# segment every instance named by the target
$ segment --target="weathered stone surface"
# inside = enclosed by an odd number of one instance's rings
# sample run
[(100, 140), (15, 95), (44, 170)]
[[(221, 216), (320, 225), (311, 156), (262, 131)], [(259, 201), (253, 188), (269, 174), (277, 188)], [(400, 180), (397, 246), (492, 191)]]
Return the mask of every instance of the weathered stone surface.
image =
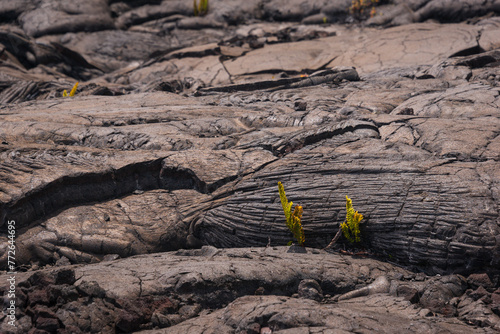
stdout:
[[(440, 1), (422, 0), (382, 2), (373, 16), (349, 10), (350, 1), (213, 1), (206, 16), (194, 17), (192, 3), (181, 1), (92, 1), (81, 4), (47, 0), (32, 2), (1, 0), (0, 17), (5, 23), (0, 29), (0, 267), (6, 269), (8, 253), (7, 222), (15, 222), (18, 275), (18, 332), (57, 331), (62, 333), (161, 330), (209, 332), (218, 328), (251, 333), (308, 331), (402, 331), (396, 324), (411, 323), (408, 332), (466, 332), (472, 323), (485, 331), (498, 330), (500, 266), (499, 184), (500, 74), (498, 1)], [(332, 250), (395, 261), (416, 274), (368, 259), (347, 260), (319, 251), (332, 240), (345, 213), (345, 194), (353, 199), (355, 209), (364, 215), (361, 244), (353, 246), (341, 237)], [(284, 183), (289, 200), (304, 207), (303, 224), (309, 254), (286, 253), (270, 247), (286, 244), (292, 238), (284, 223), (276, 182)], [(272, 308), (248, 317), (240, 313), (260, 301)], [(62, 98), (63, 89), (69, 91), (76, 81), (81, 81), (75, 97)], [(351, 326), (354, 316), (363, 319), (357, 329)], [(292, 295), (306, 298), (300, 307)], [(267, 249), (234, 249), (268, 245)], [(342, 307), (353, 311), (341, 316)], [(434, 318), (434, 313), (451, 319)]]
[(303, 280), (299, 283), (298, 290), (298, 297), (301, 298), (311, 299), (313, 300), (320, 301), (323, 299), (323, 295), (321, 287), (318, 282), (314, 280), (306, 279), (307, 280)]
[(482, 287), (490, 289), (494, 287), (494, 286), (490, 279), (488, 275), (484, 273), (474, 273), (476, 274), (471, 274), (467, 279), (468, 284), (474, 288), (478, 287)]
[[(495, 268), (498, 243), (495, 238), (499, 226), (490, 218), (498, 214), (494, 209), (496, 182), (498, 89), (482, 83), (467, 84), (459, 80), (455, 86), (438, 85), (429, 93), (427, 79), (434, 85), (437, 79), (392, 78), (398, 85), (392, 96), (384, 86), (391, 77), (355, 83), (338, 83), (333, 86), (309, 86), (296, 92), (291, 88), (270, 92), (264, 91), (234, 92), (197, 98), (161, 93), (118, 97), (80, 98), (77, 106), (70, 100), (12, 107), (3, 119), (2, 130), (4, 165), (11, 175), (3, 184), (4, 212), (23, 227), (37, 217), (47, 216), (67, 205), (73, 206), (19, 237), (19, 243), (25, 245), (19, 258), (22, 262), (39, 258), (45, 262), (64, 256), (75, 262), (79, 258), (91, 261), (99, 254), (118, 254), (122, 256), (187, 246), (188, 234), (216, 246), (265, 245), (269, 236), (276, 242), (286, 242), (287, 234), (279, 220), (281, 208), (276, 204), (275, 185), (278, 180), (297, 179), (295, 189), (308, 190), (307, 201), (314, 218), (305, 224), (310, 245), (324, 247), (335, 231), (335, 216), (340, 215), (344, 180), (350, 180), (350, 193), (357, 193), (361, 212), (366, 212), (367, 243), (376, 250), (385, 252), (403, 261), (443, 273), (449, 270), (468, 272), (478, 267)], [(160, 189), (177, 192), (189, 212), (183, 213), (172, 205), (174, 198), (167, 193), (161, 195)], [(150, 201), (162, 203), (146, 213), (139, 208)], [(127, 196), (122, 203), (133, 208), (125, 211), (113, 198)], [(144, 231), (138, 225), (145, 214), (151, 217)], [(294, 110), (295, 101), (307, 102), (306, 110)], [(244, 108), (249, 101), (256, 101), (252, 115)], [(400, 239), (400, 231), (409, 231), (413, 238)], [(93, 201), (107, 201), (99, 206), (81, 206)], [(29, 144), (20, 150), (17, 142), (20, 137)], [(296, 190), (291, 190), (296, 202), (304, 202)], [(404, 198), (404, 204), (397, 200), (390, 206), (387, 198)], [(426, 219), (422, 220), (424, 203), (429, 203)], [(387, 228), (387, 221), (395, 221), (398, 228)], [(193, 194), (200, 205), (192, 210)], [(424, 227), (439, 218), (432, 229)], [(372, 99), (365, 99), (368, 86)], [(484, 235), (472, 236), (483, 228)], [(407, 189), (397, 195), (393, 189)], [(123, 227), (131, 223), (133, 232)], [(45, 118), (49, 112), (56, 120)], [(238, 232), (239, 226), (245, 226), (244, 232)], [(465, 262), (464, 252), (471, 254)], [(134, 239), (141, 234), (141, 243)], [(82, 221), (73, 225), (67, 221)]]
[[(445, 333), (470, 333), (470, 328), (462, 323), (445, 319), (434, 319), (422, 317), (412, 305), (400, 298), (376, 296), (358, 298), (356, 301), (343, 302), (336, 304), (320, 304), (311, 300), (300, 300), (277, 296), (248, 296), (239, 298), (223, 310), (219, 310), (208, 315), (199, 317), (167, 329), (142, 331), (138, 333), (241, 333), (247, 332), (255, 322), (262, 328), (270, 328), (273, 333), (308, 333), (313, 330), (320, 333), (328, 333), (332, 332), (345, 333), (356, 331), (399, 333), (403, 330), (409, 333), (419, 333), (426, 331)], [(477, 333), (494, 333), (486, 329), (479, 328)]]
[(396, 0), (384, 6), (377, 7), (377, 12), (375, 16), (367, 20), (367, 24), (380, 25), (402, 25), (417, 22), (423, 22), (429, 20), (437, 20), (441, 22), (460, 22), (470, 18), (499, 12), (499, 4), (497, 0), (480, 1), (472, 0), (460, 0), (456, 1), (446, 0), (442, 1), (438, 0)]
[(29, 0), (2, 0), (0, 3), (0, 17), (2, 21), (7, 22), (16, 20), (19, 15), (24, 11), (36, 8), (34, 2)]
[(467, 287), (467, 285), (464, 278), (459, 276), (447, 276), (435, 279), (430, 281), (424, 288), (424, 292), (420, 297), (419, 302), (422, 306), (431, 310), (449, 317), (456, 315), (456, 306), (451, 302), (454, 297), (458, 297), (462, 295)]
[[(328, 66), (337, 66), (341, 63), (345, 66), (354, 66), (359, 69), (361, 73), (372, 72), (381, 68), (386, 69), (394, 67), (402, 67), (412, 65), (426, 65), (433, 64), (440, 59), (446, 58), (477, 46), (478, 27), (458, 24), (439, 26), (430, 23), (424, 24), (408, 25), (386, 29), (383, 33), (375, 31), (349, 38), (347, 42), (348, 48), (332, 61)], [(436, 38), (437, 35), (446, 35), (447, 39)], [(432, 53), (423, 52), (421, 51), (433, 49)]]
[(472, 16), (481, 16), (493, 11), (498, 11), (500, 3), (496, 0), (480, 1), (475, 0), (471, 1), (458, 1), (444, 0), (446, 1), (430, 0), (415, 13), (418, 21), (424, 21), (434, 17), (444, 21), (461, 21)]
[(69, 32), (105, 30), (114, 28), (114, 24), (109, 11), (107, 1), (103, 0), (94, 0), (78, 3), (72, 3), (64, 1), (55, 0), (43, 0), (38, 3), (35, 9), (23, 12), (19, 17), (19, 21), (23, 29), (30, 35), (36, 37), (43, 35)]
[[(146, 333), (191, 333), (216, 332), (239, 333), (246, 329), (262, 329), (267, 327), (276, 332), (283, 330), (303, 330), (308, 327), (320, 329), (325, 332), (335, 330), (351, 331), (357, 329), (389, 333), (404, 329), (410, 332), (437, 331), (448, 333), (464, 333), (472, 328), (454, 318), (430, 317), (423, 301), (409, 301), (397, 294), (400, 286), (413, 286), (425, 295), (427, 286), (440, 287), (456, 292), (462, 289), (463, 277), (456, 275), (434, 278), (420, 274), (416, 275), (402, 268), (374, 260), (317, 251), (300, 254), (286, 253), (287, 247), (222, 249), (206, 246), (200, 249), (135, 256), (111, 262), (56, 268), (35, 272), (21, 272), (17, 274), (17, 282), (27, 294), (27, 303), (34, 306), (33, 321), (35, 328), (61, 328), (72, 329), (74, 333), (89, 332), (113, 333), (117, 330)], [(474, 332), (491, 333), (500, 326), (500, 319), (481, 298), (481, 309), (471, 309), (472, 295), (458, 293), (460, 316), (480, 326)], [(57, 299), (35, 304), (30, 292), (45, 291), (49, 294), (57, 295)], [(383, 281), (384, 289), (371, 288), (367, 295), (351, 293), (379, 284)], [(0, 290), (5, 290), (8, 285), (5, 274), (0, 279)], [(435, 295), (434, 299), (445, 304), (453, 298), (442, 299)], [(25, 309), (20, 307), (19, 316), (24, 315)]]
[(390, 290), (391, 284), (386, 276), (378, 276), (374, 282), (367, 286), (360, 289), (355, 290), (339, 296), (337, 300), (345, 300), (354, 298), (364, 296), (382, 293), (388, 293)]

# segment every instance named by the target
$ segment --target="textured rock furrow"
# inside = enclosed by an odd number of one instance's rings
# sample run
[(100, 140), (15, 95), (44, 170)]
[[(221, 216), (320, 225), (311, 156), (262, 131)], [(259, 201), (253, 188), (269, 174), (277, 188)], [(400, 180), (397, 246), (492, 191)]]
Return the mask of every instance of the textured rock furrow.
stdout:
[(159, 188), (161, 183), (160, 178), (161, 161), (157, 160), (129, 166), (113, 171), (105, 171), (101, 174), (97, 173), (69, 176), (64, 176), (49, 183), (37, 189), (32, 190), (20, 198), (14, 199), (9, 203), (5, 203), (3, 210), (15, 219), (21, 227), (39, 217), (43, 217), (65, 206), (88, 202), (105, 200), (111, 197), (117, 197), (138, 190), (145, 190)]
[[(188, 235), (192, 235), (187, 224), (183, 222), (195, 219), (204, 212), (203, 207), (212, 207), (205, 197), (227, 183), (259, 170), (275, 159), (272, 155), (261, 150), (231, 151), (221, 150), (216, 155), (200, 151), (197, 158), (184, 153), (168, 154), (166, 158), (147, 160), (128, 164), (126, 160), (117, 164), (115, 168), (107, 166), (96, 167), (90, 161), (81, 160), (82, 156), (69, 154), (59, 161), (56, 155), (36, 154), (37, 160), (25, 159), (29, 162), (37, 161), (43, 173), (46, 168), (59, 168), (61, 172), (71, 164), (72, 168), (79, 165), (80, 170), (71, 175), (66, 174), (59, 177), (54, 173), (52, 180), (37, 183), (35, 188), (29, 188), (24, 185), (18, 189), (18, 197), (12, 196), (2, 206), (2, 217), (14, 220), (19, 228), (27, 227), (37, 221), (46, 221), (48, 225), (32, 228), (24, 235), (20, 235), (18, 242), (26, 249), (18, 258), (19, 263), (26, 263), (38, 258), (46, 262), (64, 255), (75, 263), (84, 258), (89, 259), (112, 253), (127, 256), (140, 253), (198, 245), (200, 240), (187, 240)], [(28, 163), (25, 167), (25, 174), (30, 175), (34, 166)], [(166, 193), (179, 191), (176, 202)], [(143, 213), (130, 218), (130, 212), (134, 210)], [(213, 172), (209, 167), (218, 163), (220, 168)], [(104, 202), (102, 206), (93, 207), (92, 202)], [(126, 207), (119, 199), (128, 198)], [(150, 208), (149, 200), (156, 204), (155, 208)], [(39, 163), (44, 160), (50, 162), (49, 166)], [(130, 203), (130, 196), (138, 198)], [(176, 208), (173, 215), (169, 207)], [(189, 191), (199, 194), (193, 197)], [(46, 245), (38, 247), (39, 241)], [(116, 204), (123, 209), (117, 211)], [(5, 184), (9, 184), (8, 179), (4, 179)], [(161, 192), (156, 197), (155, 190)], [(18, 163), (23, 160), (16, 157)], [(130, 226), (129, 231), (123, 226)], [(88, 168), (95, 170), (89, 173)], [(68, 153), (62, 150), (58, 153)]]
[(198, 92), (202, 93), (215, 92), (225, 92), (248, 91), (260, 90), (261, 91), (273, 91), (283, 89), (301, 88), (323, 84), (330, 83), (338, 83), (344, 80), (353, 81), (358, 81), (359, 77), (358, 74), (354, 68), (335, 68), (330, 70), (319, 71), (307, 77), (292, 78), (288, 78), (269, 81), (256, 82), (245, 84), (238, 84), (234, 85), (205, 88), (200, 89)]
[[(347, 121), (345, 122), (340, 122), (332, 126), (319, 127), (309, 130), (298, 130), (292, 132), (288, 135), (283, 135), (261, 136), (259, 139), (248, 142), (242, 145), (238, 145), (237, 148), (247, 149), (254, 147), (261, 147), (272, 152), (275, 156), (283, 156), (303, 147), (316, 144), (328, 139), (339, 137), (340, 141), (344, 140), (349, 141), (361, 137), (378, 137), (378, 129), (373, 123), (360, 121)], [(342, 136), (345, 134), (352, 134), (352, 136)]]
[[(464, 179), (444, 174), (430, 175), (424, 172), (433, 165), (428, 156), (410, 168), (402, 158), (396, 165), (392, 156), (390, 165), (373, 168), (361, 165), (364, 158), (349, 161), (344, 155), (339, 162), (330, 152), (327, 159), (316, 158), (314, 165), (307, 164), (307, 155), (303, 157), (299, 150), (248, 178), (244, 178), (234, 189), (234, 193), (209, 211), (195, 225), (195, 235), (209, 243), (219, 247), (234, 247), (242, 243), (254, 245), (265, 245), (269, 236), (277, 243), (284, 243), (291, 238), (280, 215), (281, 208), (277, 200), (277, 191), (273, 195), (277, 182), (281, 181), (286, 185), (289, 198), (304, 207), (303, 225), (308, 237), (307, 245), (323, 248), (337, 231), (338, 225), (342, 220), (342, 198), (346, 195), (356, 194), (357, 210), (366, 215), (366, 223), (363, 227), (371, 248), (390, 255), (397, 259), (407, 258), (412, 265), (431, 267), (439, 272), (438, 268), (444, 266), (450, 268), (458, 265), (457, 261), (464, 252), (481, 254), (481, 262), (467, 261), (452, 270), (467, 271), (475, 266), (488, 267), (494, 271), (495, 266), (496, 242), (494, 237), (485, 237), (483, 229), (496, 231), (498, 228), (491, 218), (494, 199), (482, 197), (474, 201), (470, 187), (455, 188)], [(327, 141), (310, 152), (325, 152)], [(246, 182), (260, 184), (258, 189), (245, 188)], [(381, 150), (378, 158), (383, 160), (384, 154), (392, 153), (386, 148)], [(373, 157), (365, 156), (366, 161), (373, 161)], [(231, 238), (219, 236), (232, 234)], [(446, 258), (452, 258), (448, 264)], [(241, 216), (243, 210), (247, 215)]]

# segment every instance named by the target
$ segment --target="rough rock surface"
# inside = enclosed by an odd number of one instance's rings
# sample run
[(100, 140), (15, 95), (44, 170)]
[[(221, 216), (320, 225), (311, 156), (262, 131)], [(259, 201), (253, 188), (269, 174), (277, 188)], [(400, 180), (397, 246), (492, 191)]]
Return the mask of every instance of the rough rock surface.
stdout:
[[(374, 260), (311, 250), (306, 254), (289, 254), (284, 247), (217, 249), (210, 245), (199, 249), (134, 256), (124, 259), (82, 266), (76, 265), (17, 274), (19, 304), (26, 312), (18, 312), (18, 317), (23, 320), (18, 332), (26, 332), (31, 326), (41, 329), (49, 327), (64, 333), (96, 332), (103, 333), (126, 332), (157, 333), (260, 333), (267, 328), (274, 333), (345, 332), (357, 332), (362, 331), (395, 333), (402, 330), (409, 333), (435, 332), (446, 333), (469, 333), (473, 323), (477, 333), (493, 333), (500, 328), (500, 320), (494, 312), (493, 294), (485, 290), (484, 284), (472, 289), (481, 280), (471, 275), (469, 285), (465, 278), (459, 275), (432, 277), (414, 273), (391, 264)], [(371, 286), (379, 286), (383, 281), (384, 289), (372, 289), (369, 294), (357, 293)], [(7, 274), (0, 277), (0, 289), (7, 289)], [(313, 295), (304, 293), (306, 289), (322, 293)]]
[[(223, 327), (229, 332), (263, 333), (268, 332), (390, 331), (405, 322), (409, 332), (464, 332), (497, 330), (500, 311), (500, 87), (500, 1), (383, 0), (372, 18), (350, 10), (351, 0), (289, 1), (211, 1), (208, 15), (195, 18), (190, 1), (20, 1), (0, 0), (0, 177), (0, 268), (7, 269), (8, 249), (7, 221), (16, 222), (16, 262), (19, 272), (19, 333), (35, 328), (48, 332), (129, 332), (168, 327), (168, 332), (210, 332)], [(282, 255), (267, 248), (253, 251), (234, 248), (284, 245), (292, 238), (285, 225), (276, 182), (282, 181), (290, 201), (304, 206), (303, 224), (308, 248), (322, 249), (332, 240), (345, 214), (345, 194), (353, 199), (355, 209), (364, 215), (361, 244), (355, 249), (342, 237), (333, 251), (346, 250), (397, 263), (421, 276), (367, 258), (364, 270), (344, 270), (348, 278), (330, 284), (327, 277), (338, 273), (309, 274), (309, 265), (324, 269), (324, 261), (338, 261), (335, 254)], [(201, 263), (218, 256), (233, 267), (232, 256), (245, 258), (244, 266), (271, 271), (268, 277), (256, 270), (243, 277), (220, 261), (206, 274)], [(189, 273), (182, 284), (165, 283), (171, 266)], [(279, 259), (288, 283), (283, 285), (267, 264)], [(76, 97), (62, 97), (79, 80)], [(311, 263), (296, 264), (286, 256), (304, 257)], [(353, 327), (353, 317), (364, 319), (360, 328)], [(145, 261), (140, 270), (128, 271), (139, 262)], [(296, 297), (308, 297), (311, 301), (298, 303)], [(97, 320), (95, 312), (107, 315)], [(386, 311), (397, 314), (387, 319)], [(210, 305), (209, 297), (220, 301)]]

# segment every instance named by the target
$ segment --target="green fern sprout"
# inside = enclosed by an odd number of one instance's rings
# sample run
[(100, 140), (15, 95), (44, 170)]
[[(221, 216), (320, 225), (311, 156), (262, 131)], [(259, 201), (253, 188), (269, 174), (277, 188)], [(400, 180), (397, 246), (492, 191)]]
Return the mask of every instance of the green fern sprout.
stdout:
[(78, 83), (77, 81), (71, 90), (69, 94), (69, 96), (66, 90), (63, 91), (63, 97), (73, 97), (75, 95), (79, 82)]
[(377, 12), (375, 6), (388, 2), (385, 0), (353, 0), (351, 5), (349, 8), (349, 12), (356, 18), (360, 20), (365, 19), (369, 16), (370, 17), (374, 17)]
[(208, 12), (208, 0), (200, 0), (200, 2), (201, 3), (197, 4), (197, 0), (193, 0), (193, 4), (194, 14), (196, 16), (203, 16), (207, 14)]
[(352, 204), (352, 200), (346, 195), (346, 218), (344, 222), (340, 226), (343, 234), (350, 243), (361, 242), (359, 225), (363, 217), (363, 216), (353, 209)]
[[(301, 224), (301, 220), (303, 209), (301, 205), (296, 205), (293, 212), (291, 210), (293, 202), (288, 202), (285, 192), (284, 188), (281, 182), (278, 182), (279, 193), (281, 202), (284, 212), (286, 220), (286, 224), (289, 229), (290, 230), (300, 246), (304, 246), (305, 238), (304, 232)], [(292, 243), (290, 240), (289, 245)]]

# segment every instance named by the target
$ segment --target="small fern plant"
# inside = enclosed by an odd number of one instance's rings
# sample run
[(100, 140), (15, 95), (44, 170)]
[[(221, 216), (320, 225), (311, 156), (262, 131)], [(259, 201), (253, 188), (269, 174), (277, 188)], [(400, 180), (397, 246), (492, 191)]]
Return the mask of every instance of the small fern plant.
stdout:
[(346, 195), (346, 217), (344, 222), (340, 224), (340, 226), (336, 234), (332, 240), (324, 249), (328, 249), (332, 247), (337, 241), (340, 237), (343, 234), (346, 239), (351, 243), (359, 243), (361, 240), (359, 224), (362, 222), (363, 216), (353, 209), (352, 200)]
[(385, 0), (353, 0), (351, 5), (348, 9), (351, 15), (355, 18), (359, 20), (370, 18), (374, 17), (377, 13), (375, 7), (381, 4), (389, 2)]
[(63, 91), (63, 97), (73, 97), (75, 95), (79, 82), (78, 83), (77, 81), (71, 90), (69, 94), (69, 96), (66, 90)]
[(344, 222), (340, 226), (341, 229), (344, 236), (349, 242), (354, 243), (358, 243), (361, 241), (359, 225), (363, 217), (363, 216), (353, 209), (352, 200), (346, 195), (346, 218)]
[[(278, 182), (279, 193), (281, 202), (285, 216), (286, 220), (286, 224), (289, 229), (300, 246), (304, 247), (305, 237), (304, 232), (301, 224), (301, 220), (303, 209), (301, 205), (296, 205), (292, 213), (291, 209), (294, 202), (288, 202), (285, 192), (284, 188), (281, 182)], [(291, 246), (292, 241), (287, 244)]]
[(194, 14), (196, 16), (203, 16), (207, 14), (208, 12), (208, 0), (200, 0), (199, 4), (198, 5), (197, 0), (193, 0), (193, 4)]

